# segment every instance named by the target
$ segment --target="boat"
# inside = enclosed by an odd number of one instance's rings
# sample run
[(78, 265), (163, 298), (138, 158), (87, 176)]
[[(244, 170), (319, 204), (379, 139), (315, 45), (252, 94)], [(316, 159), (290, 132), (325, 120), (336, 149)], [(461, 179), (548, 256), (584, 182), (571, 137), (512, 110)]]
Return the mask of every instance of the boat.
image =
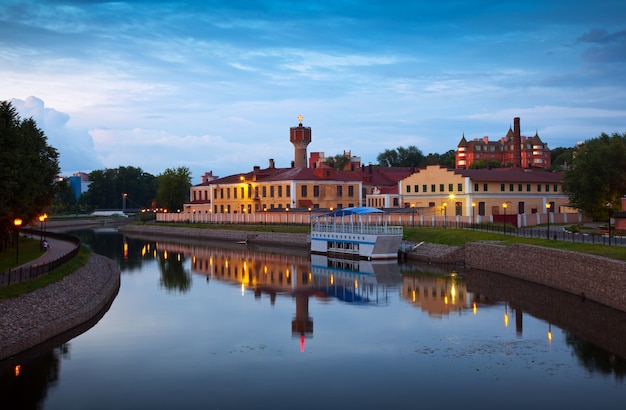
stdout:
[(336, 258), (373, 260), (378, 259), (397, 259), (402, 241), (403, 227), (388, 225), (385, 220), (385, 212), (377, 208), (369, 207), (351, 207), (341, 209), (325, 214), (317, 215), (311, 218), (311, 253), (325, 255)]

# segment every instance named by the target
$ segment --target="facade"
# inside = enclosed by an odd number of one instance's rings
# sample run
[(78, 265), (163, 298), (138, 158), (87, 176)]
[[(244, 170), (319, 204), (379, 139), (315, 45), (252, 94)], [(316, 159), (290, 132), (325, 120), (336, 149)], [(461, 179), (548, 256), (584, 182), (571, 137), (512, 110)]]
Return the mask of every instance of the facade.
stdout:
[(238, 213), (252, 213), (299, 208), (324, 209), (360, 206), (362, 184), (357, 174), (350, 172), (337, 171), (325, 165), (315, 169), (297, 167), (291, 168), (276, 168), (272, 159), (269, 167), (264, 169), (257, 166), (250, 172), (230, 176), (206, 181), (191, 188), (191, 201), (185, 205), (185, 212), (221, 214)]
[(463, 169), (451, 169), (439, 166), (427, 166), (399, 182), (398, 187), (400, 202), (404, 208), (413, 208), (422, 216), (465, 216), (471, 218), (507, 214), (526, 215), (540, 213), (570, 213), (568, 196), (563, 192), (563, 174), (559, 172), (552, 172), (511, 168), (467, 170)]
[(547, 144), (543, 143), (539, 137), (538, 132), (532, 137), (521, 136), (520, 127), (520, 118), (516, 117), (514, 120), (514, 126), (507, 132), (506, 136), (497, 141), (490, 141), (486, 136), (481, 139), (475, 139), (468, 142), (463, 135), (457, 147), (456, 158), (456, 169), (470, 169), (473, 163), (480, 160), (484, 160), (497, 161), (501, 167), (550, 169), (551, 163), (551, 156)]

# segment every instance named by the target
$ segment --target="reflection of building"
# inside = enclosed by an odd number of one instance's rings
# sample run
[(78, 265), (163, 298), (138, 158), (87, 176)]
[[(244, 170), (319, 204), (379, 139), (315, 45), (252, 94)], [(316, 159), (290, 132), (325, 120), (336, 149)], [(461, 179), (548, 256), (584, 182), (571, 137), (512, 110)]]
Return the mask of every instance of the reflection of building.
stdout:
[(447, 276), (421, 275), (403, 276), (402, 297), (414, 305), (419, 307), (433, 317), (441, 317), (449, 314), (453, 312), (460, 312), (467, 309), (472, 308), (473, 301), (467, 291), (464, 281), (454, 274)]

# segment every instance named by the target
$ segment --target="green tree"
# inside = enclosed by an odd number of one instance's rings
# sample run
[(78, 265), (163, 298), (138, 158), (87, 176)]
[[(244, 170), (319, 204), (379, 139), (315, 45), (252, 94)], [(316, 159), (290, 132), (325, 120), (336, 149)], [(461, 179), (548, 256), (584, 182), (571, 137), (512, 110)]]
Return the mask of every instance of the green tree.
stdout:
[(604, 219), (608, 216), (609, 206), (614, 210), (620, 210), (620, 198), (626, 191), (626, 133), (621, 135), (617, 133), (610, 135), (603, 133), (599, 137), (586, 141), (576, 151), (570, 168), (565, 172), (564, 181), (565, 189), (569, 197), (572, 206), (593, 217)]
[(454, 150), (450, 150), (440, 155), (439, 161), (438, 165), (446, 166), (450, 168), (456, 168), (456, 151)]
[(168, 168), (163, 173), (158, 176), (158, 185), (157, 200), (159, 207), (162, 207), (172, 211), (182, 209), (183, 203), (189, 200), (189, 195), (191, 184), (191, 173), (188, 167), (178, 167), (180, 168), (172, 169)]
[(351, 159), (349, 156), (342, 154), (337, 154), (337, 155), (325, 159), (324, 162), (327, 165), (337, 170), (344, 170), (346, 166), (350, 163)]
[(556, 170), (560, 170), (567, 169), (572, 164), (573, 158), (576, 148), (570, 148), (558, 147), (550, 151), (551, 157), (551, 169)]
[(96, 209), (121, 209), (126, 202), (126, 208), (150, 208), (155, 200), (157, 195), (158, 181), (156, 177), (138, 168), (130, 166), (126, 167), (121, 167), (114, 169), (94, 170), (89, 175), (90, 184), (87, 192), (82, 195), (80, 199), (81, 204), (90, 211)]
[(378, 163), (382, 166), (393, 167), (423, 167), (426, 163), (426, 159), (421, 150), (414, 146), (405, 147), (399, 147), (393, 150), (386, 150), (378, 155), (377, 158)]
[(21, 119), (10, 102), (2, 101), (0, 107), (0, 193), (0, 235), (6, 238), (13, 228), (13, 219), (18, 218), (23, 219), (23, 224), (27, 224), (46, 211), (52, 202), (57, 191), (55, 180), (59, 173), (58, 156), (57, 150), (47, 144), (47, 137), (37, 126), (33, 118)]
[(497, 160), (489, 159), (480, 159), (482, 160), (478, 160), (471, 163), (469, 169), (477, 169), (494, 168), (498, 168), (501, 166), (501, 162)]

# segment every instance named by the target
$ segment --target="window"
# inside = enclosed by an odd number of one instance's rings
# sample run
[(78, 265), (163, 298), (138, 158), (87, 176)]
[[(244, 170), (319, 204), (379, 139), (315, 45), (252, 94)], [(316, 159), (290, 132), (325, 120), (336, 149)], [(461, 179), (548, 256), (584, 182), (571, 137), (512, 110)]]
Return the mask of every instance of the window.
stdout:
[(409, 193), (411, 192), (411, 188), (410, 185), (407, 184), (406, 187), (406, 192)]
[(479, 191), (479, 185), (478, 183), (474, 183), (474, 191), (477, 192)]
[(558, 192), (558, 184), (554, 184), (553, 189), (554, 192)]
[(451, 192), (453, 191), (453, 184), (448, 184), (448, 191)]
[(436, 192), (436, 188), (435, 184), (431, 184), (431, 191), (432, 193)]
[(343, 187), (341, 186), (337, 186), (337, 197), (342, 197), (343, 195)]
[(523, 184), (518, 184), (518, 191), (521, 192), (523, 190), (522, 185)]
[(314, 185), (313, 188), (313, 196), (315, 197), (319, 197), (320, 195), (320, 189), (319, 185)]
[(268, 187), (264, 186), (262, 188), (262, 196), (263, 198), (267, 197), (267, 188)]
[(218, 189), (216, 188), (215, 187), (213, 197), (216, 198), (218, 197)]
[(440, 184), (439, 186), (439, 190), (440, 192), (444, 192), (444, 184)]
[(460, 192), (462, 191), (462, 185), (463, 184), (459, 183), (457, 185), (457, 191)]
[(501, 185), (501, 192), (504, 192), (505, 190), (505, 185), (503, 182)]
[(509, 191), (512, 192), (514, 191), (514, 184), (509, 184)]
[(197, 192), (195, 191), (193, 191), (193, 200), (195, 201), (196, 200), (196, 196)]
[(270, 198), (274, 198), (275, 189), (274, 189), (275, 187), (274, 186), (270, 186)]
[(525, 203), (523, 202), (519, 202), (518, 205), (518, 214), (524, 214), (525, 212)]
[(279, 198), (283, 197), (282, 196), (282, 189), (283, 187), (279, 185), (277, 188), (277, 193)]
[(427, 193), (427, 186), (428, 185), (424, 184), (422, 186), (422, 192)]
[(226, 189), (227, 199), (230, 199), (230, 188), (228, 188)]
[(235, 186), (233, 189), (233, 198), (237, 199), (237, 189)]
[(349, 186), (348, 187), (348, 196), (350, 197), (354, 197), (354, 187), (355, 186), (351, 185)]
[(414, 185), (414, 192), (417, 193), (419, 192), (419, 185), (415, 184), (417, 185)]
[(486, 192), (488, 191), (488, 185), (489, 184), (485, 183), (483, 185), (483, 191)]
[(479, 202), (478, 205), (478, 214), (481, 216), (485, 216), (485, 202)]
[(301, 197), (306, 198), (308, 196), (308, 192), (307, 188), (308, 188), (306, 185), (302, 185), (301, 188)]
[(258, 199), (259, 197), (259, 187), (257, 186), (253, 189), (255, 189), (255, 198)]
[(526, 191), (529, 192), (531, 191), (531, 184), (526, 184)]
[(220, 188), (220, 199), (223, 199), (224, 197), (224, 189), (222, 188)]
[(537, 184), (537, 192), (541, 192), (542, 191), (541, 184)]
[(545, 187), (546, 192), (549, 192), (550, 190), (550, 185), (548, 184), (546, 184)]
[(285, 188), (285, 196), (289, 198), (290, 196), (290, 185), (286, 185)]

